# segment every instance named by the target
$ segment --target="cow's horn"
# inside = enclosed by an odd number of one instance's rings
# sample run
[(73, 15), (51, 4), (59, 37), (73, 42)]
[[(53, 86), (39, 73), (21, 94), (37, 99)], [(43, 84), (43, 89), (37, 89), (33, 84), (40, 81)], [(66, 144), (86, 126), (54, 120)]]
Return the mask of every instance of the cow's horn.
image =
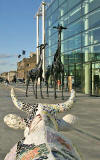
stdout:
[(23, 103), (21, 101), (17, 100), (16, 96), (15, 95), (13, 87), (11, 90), (11, 97), (14, 104), (19, 110), (22, 110), (23, 106)]
[[(56, 112), (60, 112), (69, 111), (67, 110), (71, 109), (74, 99), (75, 95), (75, 91), (73, 90), (72, 89), (71, 94), (68, 100), (63, 103), (55, 104), (40, 104), (40, 103), (36, 105), (42, 106), (41, 107), (41, 108), (45, 108), (45, 110), (50, 111), (52, 110)], [(34, 105), (24, 103), (18, 100), (17, 99), (15, 96), (14, 90), (12, 87), (11, 92), (11, 94), (12, 100), (16, 107), (19, 109), (28, 113), (34, 109)]]
[(73, 90), (72, 89), (71, 94), (68, 100), (63, 103), (55, 104), (40, 104), (46, 107), (44, 108), (47, 109), (49, 111), (50, 110), (54, 110), (56, 112), (60, 112), (69, 111), (67, 110), (71, 109), (74, 99), (75, 95), (75, 91)]
[(29, 104), (27, 104), (18, 100), (15, 95), (14, 90), (12, 87), (11, 92), (11, 97), (14, 104), (18, 109), (23, 111), (27, 113), (28, 114), (31, 110), (32, 112), (33, 106)]

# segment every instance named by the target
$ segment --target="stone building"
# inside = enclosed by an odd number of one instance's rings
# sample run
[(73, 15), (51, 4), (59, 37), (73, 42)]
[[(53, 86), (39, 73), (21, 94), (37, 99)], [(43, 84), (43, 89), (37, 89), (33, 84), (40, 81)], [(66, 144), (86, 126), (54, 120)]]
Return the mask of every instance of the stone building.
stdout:
[(8, 77), (7, 78), (9, 82), (13, 81), (15, 76), (16, 78), (17, 76), (17, 71), (12, 71), (8, 72)]
[(36, 53), (32, 53), (34, 52), (30, 53), (30, 57), (29, 58), (25, 58), (21, 61), (17, 63), (17, 78), (20, 79), (26, 79), (27, 72), (33, 68), (35, 67), (36, 63)]
[(8, 72), (4, 72), (0, 74), (0, 77), (4, 79), (8, 79)]
[(0, 75), (0, 77), (1, 77), (6, 80), (6, 78), (9, 82), (13, 81), (14, 77), (17, 77), (17, 72), (15, 71), (8, 71), (10, 72), (5, 72)]

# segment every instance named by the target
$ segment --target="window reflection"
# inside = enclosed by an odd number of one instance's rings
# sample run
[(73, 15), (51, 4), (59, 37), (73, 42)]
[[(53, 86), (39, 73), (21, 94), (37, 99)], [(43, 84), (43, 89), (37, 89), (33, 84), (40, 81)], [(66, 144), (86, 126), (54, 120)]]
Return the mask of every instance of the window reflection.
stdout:
[(78, 21), (68, 26), (68, 31), (67, 29), (68, 35), (69, 37), (78, 33), (81, 32), (82, 28), (82, 25), (81, 20)]
[(89, 1), (85, 0), (84, 0), (82, 4), (82, 13), (84, 16), (85, 12), (85, 8), (87, 4), (88, 6), (88, 12), (92, 11), (97, 8), (100, 7), (100, 1), (98, 0), (87, 0)]
[(58, 7), (58, 0), (55, 0), (52, 4), (51, 6), (52, 10), (53, 13)]
[(92, 45), (99, 43), (100, 41), (100, 27), (98, 28), (93, 28), (93, 29), (83, 33), (82, 36), (82, 45), (85, 46), (85, 38), (86, 34), (88, 34), (88, 38), (87, 36), (88, 40), (87, 38), (88, 42), (87, 45), (89, 45), (94, 44)]
[[(72, 51), (73, 52), (81, 53), (81, 49), (84, 54), (82, 54), (85, 61), (85, 54), (87, 54), (88, 52), (89, 58), (93, 58), (96, 53), (97, 56), (95, 57), (100, 57), (98, 56), (100, 53), (100, 1), (98, 0), (55, 0), (46, 12), (46, 22), (45, 26), (46, 30), (46, 41), (48, 44), (47, 50), (46, 52), (46, 56), (49, 56), (50, 60), (50, 63), (55, 51), (56, 53), (58, 36), (57, 30), (53, 29), (53, 26), (57, 26), (59, 24), (58, 23), (63, 25), (63, 26), (68, 28), (65, 30), (63, 30), (61, 38), (62, 38), (61, 52), (65, 55), (69, 54), (72, 55)], [(76, 58), (77, 61), (80, 58)], [(67, 59), (66, 62), (67, 64)]]
[[(65, 0), (59, 0), (59, 5), (60, 5), (65, 2)], [(66, 0), (66, 3), (67, 3), (68, 0)]]
[[(84, 29), (84, 30), (88, 30), (87, 29), (95, 27), (100, 26), (100, 9), (99, 9), (95, 11), (90, 14), (83, 17)], [(86, 22), (87, 20), (87, 24)], [(87, 25), (87, 26), (86, 27), (86, 25)]]
[(81, 35), (77, 35), (77, 36), (71, 38), (67, 40), (66, 40), (62, 43), (61, 52), (65, 52), (70, 50), (74, 50), (74, 49), (82, 47), (81, 46)]
[[(63, 40), (65, 40), (67, 37), (67, 39), (73, 36), (74, 35), (78, 34), (79, 33), (83, 30), (82, 20), (80, 20), (72, 24), (67, 26), (67, 29), (63, 31), (62, 36), (63, 34), (62, 39)], [(65, 24), (64, 26), (66, 26)]]
[(50, 56), (45, 58), (45, 63), (46, 67), (49, 65), (51, 65), (53, 61), (53, 55), (51, 58)]
[(80, 3), (81, 3), (81, 0), (68, 0), (68, 6), (69, 10), (76, 6)]
[(94, 47), (93, 45), (94, 49), (95, 60), (100, 60), (100, 43), (99, 45), (94, 45)]
[(69, 23), (70, 23), (81, 17), (81, 5), (78, 6), (74, 8), (74, 9), (69, 12)]
[(63, 16), (64, 14), (68, 12), (68, 2), (66, 0), (65, 3), (62, 4), (59, 8), (59, 17)]

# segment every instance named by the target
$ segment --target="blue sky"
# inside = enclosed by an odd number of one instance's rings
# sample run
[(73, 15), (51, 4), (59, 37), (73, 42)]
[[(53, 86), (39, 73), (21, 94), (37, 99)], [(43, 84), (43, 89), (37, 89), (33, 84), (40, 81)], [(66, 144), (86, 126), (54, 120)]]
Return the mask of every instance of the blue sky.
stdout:
[(0, 73), (13, 70), (16, 70), (17, 66), (18, 59), (18, 55), (22, 53), (22, 50), (26, 50), (26, 55), (23, 57), (28, 57), (31, 51), (35, 52), (36, 50), (36, 20), (34, 17), (36, 12), (37, 12), (39, 5), (40, 7), (41, 0), (0, 0)]

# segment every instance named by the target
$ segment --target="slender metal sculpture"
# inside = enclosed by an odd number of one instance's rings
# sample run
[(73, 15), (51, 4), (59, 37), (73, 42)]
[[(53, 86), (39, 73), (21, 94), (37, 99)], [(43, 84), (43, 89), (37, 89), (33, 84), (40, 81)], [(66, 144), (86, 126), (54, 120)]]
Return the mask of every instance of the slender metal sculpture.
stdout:
[(49, 77), (53, 75), (52, 70), (52, 65), (48, 65), (46, 69), (45, 76), (45, 81), (47, 88), (47, 96), (49, 96), (48, 87), (49, 87), (48, 84)]
[(31, 105), (22, 102), (17, 99), (14, 92), (14, 89), (11, 89), (11, 94), (12, 100), (15, 106), (19, 109), (27, 113), (27, 117), (24, 119), (14, 114), (9, 114), (4, 117), (4, 122), (10, 127), (16, 129), (24, 129), (24, 138), (23, 138), (17, 143), (14, 146), (6, 156), (4, 160), (46, 160), (44, 159), (51, 160), (81, 160), (80, 156), (76, 149), (70, 140), (60, 133), (58, 132), (61, 131), (68, 131), (73, 129), (73, 126), (76, 120), (76, 116), (69, 114), (64, 116), (63, 119), (58, 119), (56, 113), (59, 112), (64, 112), (69, 110), (72, 106), (75, 95), (75, 92), (72, 90), (70, 97), (66, 102), (57, 104), (41, 104), (39, 103)]
[(63, 29), (68, 29), (64, 27), (63, 26), (58, 24), (58, 26), (56, 27), (52, 27), (58, 30), (58, 47), (55, 55), (54, 55), (53, 70), (54, 84), (54, 96), (56, 99), (56, 89), (57, 81), (60, 77), (61, 75), (61, 79), (62, 93), (62, 100), (63, 98), (63, 93), (64, 79), (64, 66), (61, 60), (61, 33)]
[(54, 56), (54, 58), (51, 68), (51, 72), (50, 72), (50, 68), (48, 66), (47, 71), (45, 75), (48, 77), (46, 77), (47, 91), (47, 95), (48, 93), (48, 80), (50, 75), (49, 73), (51, 73), (53, 75), (54, 87), (54, 96), (55, 100), (57, 96), (56, 95), (56, 90), (57, 80), (60, 80), (60, 76), (61, 78), (62, 93), (62, 100), (63, 98), (63, 93), (64, 79), (64, 66), (62, 62), (61, 61), (61, 33), (63, 29), (68, 29), (64, 27), (63, 26), (58, 24), (58, 26), (56, 27), (52, 27), (58, 30), (58, 46), (56, 52)]
[[(39, 61), (35, 68), (34, 68), (29, 71), (28, 71), (27, 75), (26, 86), (26, 95), (27, 97), (28, 88), (30, 80), (32, 80), (33, 86), (33, 90), (36, 100), (37, 98), (37, 86), (38, 78), (40, 78), (40, 88), (41, 98), (43, 98), (42, 89), (42, 83), (43, 77), (42, 76), (43, 72), (42, 65), (43, 64), (42, 59), (42, 51), (45, 47), (47, 44), (40, 44), (42, 45), (38, 46), (40, 49), (40, 56)], [(34, 87), (34, 83), (35, 85), (35, 90)]]

